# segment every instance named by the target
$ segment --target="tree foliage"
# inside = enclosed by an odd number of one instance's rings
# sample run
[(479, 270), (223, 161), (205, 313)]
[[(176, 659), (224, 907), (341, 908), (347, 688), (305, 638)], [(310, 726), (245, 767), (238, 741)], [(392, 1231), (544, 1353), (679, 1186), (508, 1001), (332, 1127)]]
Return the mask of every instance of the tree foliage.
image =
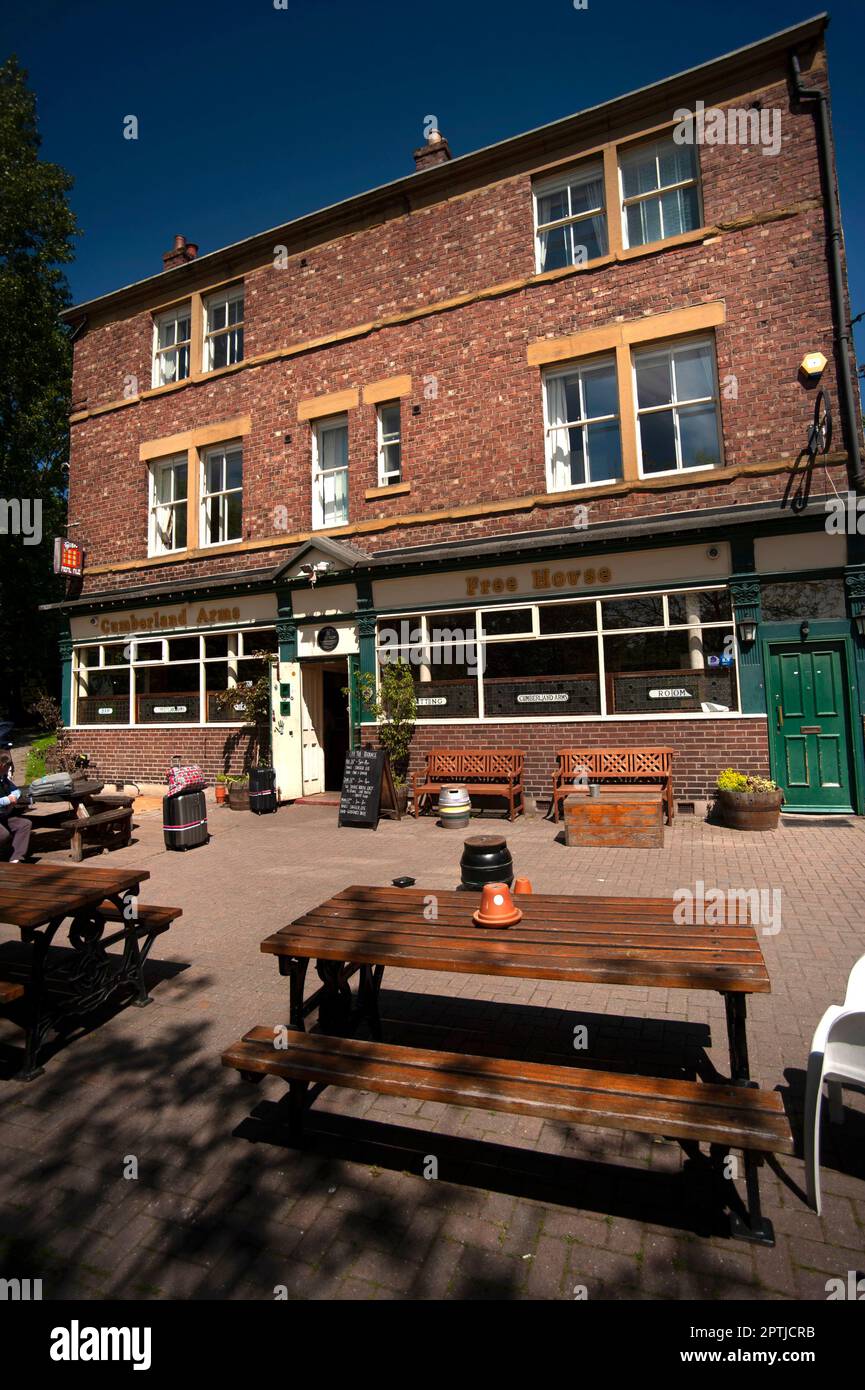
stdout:
[[(39, 604), (63, 597), (63, 583), (52, 574), (52, 541), (63, 532), (65, 516), (65, 480), (61, 466), (67, 455), (71, 352), (68, 333), (57, 317), (70, 300), (62, 265), (72, 260), (76, 221), (66, 199), (73, 180), (60, 166), (41, 159), (35, 97), (27, 85), (27, 75), (14, 56), (0, 66), (0, 500), (41, 502), (41, 542), (27, 545), (23, 534), (0, 534), (0, 710), (18, 719), (39, 688), (56, 687), (58, 678), (57, 623), (38, 611)], [(0, 526), (13, 516), (6, 507)]]

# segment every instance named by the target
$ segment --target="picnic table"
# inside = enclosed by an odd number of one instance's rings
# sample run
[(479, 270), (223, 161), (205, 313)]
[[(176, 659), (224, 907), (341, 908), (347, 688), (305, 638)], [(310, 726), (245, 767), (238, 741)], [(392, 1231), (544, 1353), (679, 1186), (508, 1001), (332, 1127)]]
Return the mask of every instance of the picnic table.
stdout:
[[(151, 1002), (142, 970), (154, 940), (180, 913), (180, 909), (138, 904), (139, 887), (151, 875), (147, 869), (73, 867), (65, 865), (0, 864), (0, 923), (16, 928), (29, 952), (6, 961), (0, 949), (0, 980), (8, 987), (0, 993), (0, 1001), (14, 1006), (26, 1035), (25, 1060), (16, 1080), (30, 1080), (42, 1073), (38, 1056), (49, 1032), (71, 1018), (79, 1018), (97, 1011), (117, 990), (129, 991), (132, 1003), (141, 1008)], [(69, 951), (51, 950), (63, 927)], [(123, 952), (109, 954), (108, 947), (120, 942)], [(105, 934), (107, 923), (117, 924), (118, 930)]]
[[(746, 996), (770, 991), (770, 981), (754, 927), (749, 921), (687, 926), (675, 923), (673, 900), (595, 896), (516, 895), (523, 919), (508, 929), (480, 929), (471, 922), (478, 895), (455, 891), (351, 886), (263, 940), (260, 950), (277, 957), (280, 973), (290, 979), (289, 1027), (275, 1043), (273, 1027), (257, 1026), (223, 1055), (223, 1062), (253, 1080), (271, 1072), (290, 1082), (290, 1127), (299, 1131), (310, 1085), (333, 1084), (661, 1135), (744, 1149), (749, 1212), (743, 1218), (734, 1210), (730, 1221), (735, 1234), (766, 1245), (774, 1242), (771, 1224), (761, 1214), (757, 1168), (764, 1152), (793, 1152), (790, 1129), (778, 1094), (758, 1089), (751, 1080), (747, 1040)], [(720, 992), (725, 1002), (731, 1078), (721, 1084), (645, 1076), (400, 1047), (383, 1042), (378, 999), (385, 966), (476, 975)], [(313, 959), (320, 979), (319, 1035), (306, 1034), (304, 1022), (312, 1001), (303, 998), (309, 960)], [(346, 1036), (366, 1019), (372, 1042)], [(356, 997), (348, 981), (359, 970)]]
[(94, 811), (93, 800), (104, 788), (104, 783), (95, 779), (75, 780), (71, 787), (59, 788), (55, 791), (43, 792), (35, 805), (50, 803), (69, 803), (77, 816), (86, 817)]
[(101, 796), (105, 784), (99, 780), (83, 779), (73, 782), (72, 786), (43, 794), (28, 809), (36, 826), (39, 817), (32, 817), (34, 807), (62, 803), (70, 804), (74, 813), (72, 818), (62, 821), (61, 828), (69, 833), (71, 838), (71, 859), (78, 864), (83, 860), (85, 842), (95, 842), (102, 848), (127, 845), (131, 835), (133, 798), (120, 796)]

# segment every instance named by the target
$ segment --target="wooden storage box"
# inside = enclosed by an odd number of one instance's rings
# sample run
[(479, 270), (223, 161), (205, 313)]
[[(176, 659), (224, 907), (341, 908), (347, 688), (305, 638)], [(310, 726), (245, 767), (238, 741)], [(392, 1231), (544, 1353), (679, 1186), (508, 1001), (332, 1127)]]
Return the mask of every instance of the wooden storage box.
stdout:
[(661, 788), (601, 788), (598, 797), (591, 797), (587, 792), (568, 796), (564, 802), (565, 843), (569, 846), (602, 847), (662, 848), (664, 843), (663, 804)]

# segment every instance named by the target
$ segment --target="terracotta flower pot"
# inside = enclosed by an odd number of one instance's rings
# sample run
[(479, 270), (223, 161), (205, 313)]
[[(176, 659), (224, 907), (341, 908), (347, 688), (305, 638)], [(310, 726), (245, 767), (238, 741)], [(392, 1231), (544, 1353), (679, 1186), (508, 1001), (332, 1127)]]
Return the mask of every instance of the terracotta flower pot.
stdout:
[(508, 884), (491, 882), (485, 885), (482, 891), (480, 908), (472, 915), (475, 925), (487, 928), (501, 928), (513, 925), (522, 919), (522, 911), (515, 906)]
[(724, 790), (718, 790), (716, 794), (716, 808), (724, 824), (730, 828), (755, 831), (771, 831), (778, 828), (780, 813), (784, 797), (781, 789), (773, 791), (748, 792)]
[(223, 804), (227, 798), (227, 786), (223, 783), (215, 783), (215, 797), (217, 804)]

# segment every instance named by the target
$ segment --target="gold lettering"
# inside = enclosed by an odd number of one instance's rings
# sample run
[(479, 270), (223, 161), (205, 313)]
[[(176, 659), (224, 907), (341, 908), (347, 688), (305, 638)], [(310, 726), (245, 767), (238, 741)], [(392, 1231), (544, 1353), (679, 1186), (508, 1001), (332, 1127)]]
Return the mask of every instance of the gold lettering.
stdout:
[(532, 571), (532, 587), (536, 589), (545, 589), (550, 587), (549, 572), (546, 568)]

